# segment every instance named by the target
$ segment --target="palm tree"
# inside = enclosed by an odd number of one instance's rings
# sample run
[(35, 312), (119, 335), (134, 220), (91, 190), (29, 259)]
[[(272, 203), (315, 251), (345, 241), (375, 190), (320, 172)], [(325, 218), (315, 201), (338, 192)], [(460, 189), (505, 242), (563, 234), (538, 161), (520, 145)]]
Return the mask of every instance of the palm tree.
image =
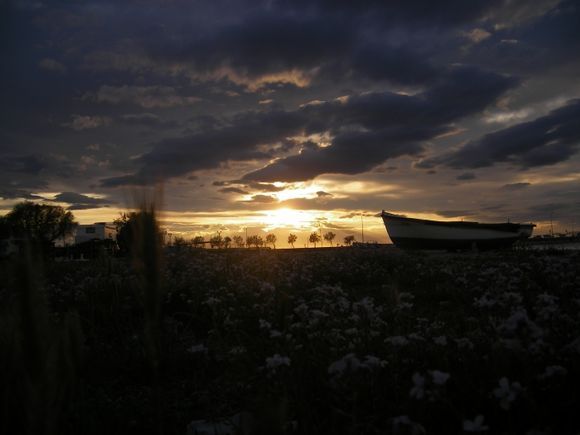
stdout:
[(297, 236), (296, 235), (291, 233), (288, 237), (288, 244), (291, 244), (292, 248), (294, 248), (294, 244), (297, 240)]
[(324, 239), (329, 242), (330, 246), (332, 246), (332, 243), (334, 239), (336, 236), (336, 234), (330, 231), (324, 234)]
[(275, 234), (271, 233), (266, 235), (266, 243), (268, 243), (272, 244), (274, 249), (276, 248), (275, 244), (277, 240), (277, 238)]
[(312, 232), (309, 237), (309, 242), (314, 244), (315, 249), (316, 248), (316, 244), (321, 241), (321, 239), (319, 233), (315, 231), (316, 232)]

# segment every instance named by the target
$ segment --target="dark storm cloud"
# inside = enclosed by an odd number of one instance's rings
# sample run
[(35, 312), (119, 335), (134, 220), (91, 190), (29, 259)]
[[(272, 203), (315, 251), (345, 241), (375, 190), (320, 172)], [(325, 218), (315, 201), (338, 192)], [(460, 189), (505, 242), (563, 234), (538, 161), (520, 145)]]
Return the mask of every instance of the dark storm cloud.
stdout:
[(249, 194), (250, 193), (242, 189), (234, 187), (226, 187), (218, 190), (221, 193), (233, 193), (245, 195)]
[(435, 214), (447, 218), (453, 218), (467, 216), (472, 216), (478, 213), (470, 210), (444, 210), (442, 211), (435, 211)]
[(264, 192), (279, 192), (285, 190), (285, 187), (281, 186), (277, 186), (271, 183), (250, 182), (244, 181), (239, 180), (243, 185), (251, 189), (252, 189)]
[(521, 123), (486, 135), (478, 140), (469, 142), (456, 152), (424, 162), (422, 166), (441, 164), (456, 168), (477, 168), (488, 167), (501, 162), (510, 163), (525, 169), (539, 166), (552, 165), (566, 160), (579, 151), (580, 141), (580, 99), (569, 101), (566, 105), (532, 121)]
[(576, 54), (580, 49), (580, 8), (575, 0), (556, 1), (552, 0), (541, 2), (515, 4), (516, 10), (511, 11), (508, 4), (503, 11), (509, 13), (502, 16), (500, 11), (496, 12), (493, 18), (499, 21), (498, 30), (491, 33), (485, 41), (471, 48), (466, 60), (475, 63), (498, 67), (513, 73), (529, 75), (541, 71), (553, 69), (566, 64), (577, 62), (578, 58)]
[(244, 75), (254, 77), (297, 68), (312, 68), (319, 65), (321, 60), (338, 56), (353, 43), (350, 28), (337, 29), (340, 24), (327, 21), (325, 26), (318, 18), (301, 18), (293, 16), (284, 16), (271, 13), (251, 16), (238, 23), (219, 29), (215, 34), (203, 37), (191, 42), (181, 41), (183, 45), (171, 46), (164, 43), (154, 55), (159, 59), (163, 59), (173, 62), (190, 62), (197, 72), (208, 72), (225, 67), (229, 67)]
[(476, 175), (470, 172), (466, 172), (466, 173), (461, 174), (456, 177), (457, 180), (464, 181), (476, 179)]
[(310, 124), (307, 129), (322, 128), (318, 123), (327, 123), (326, 128), (336, 131), (349, 124), (364, 129), (335, 134), (331, 146), (304, 150), (299, 154), (281, 159), (263, 168), (246, 175), (244, 179), (262, 181), (299, 181), (311, 179), (325, 173), (355, 174), (367, 171), (389, 159), (405, 155), (416, 155), (424, 151), (423, 142), (451, 130), (450, 122), (480, 111), (493, 102), (504, 92), (518, 83), (516, 79), (469, 68), (457, 68), (452, 70), (433, 87), (421, 94), (411, 96), (388, 93), (373, 93), (356, 96), (344, 101), (309, 105), (303, 109), (309, 116)]
[(250, 200), (244, 201), (242, 202), (253, 203), (270, 203), (277, 202), (277, 198), (269, 195), (258, 194), (260, 195), (253, 195)]
[(502, 188), (503, 190), (512, 191), (516, 191), (521, 190), (530, 186), (532, 184), (528, 182), (521, 182), (519, 183), (512, 183), (503, 185)]
[[(154, 63), (184, 68), (201, 78), (226, 76), (235, 81), (261, 78), (271, 76), (268, 80), (282, 82), (290, 80), (282, 75), (276, 79), (276, 75), (291, 72), (303, 74), (304, 78), (322, 82), (326, 80), (343, 81), (365, 79), (411, 85), (428, 83), (435, 79), (440, 71), (430, 63), (424, 50), (417, 50), (404, 44), (404, 40), (398, 40), (393, 43), (384, 42), (378, 34), (369, 33), (369, 27), (385, 28), (385, 20), (367, 14), (368, 10), (360, 7), (354, 9), (366, 15), (364, 25), (351, 14), (332, 13), (340, 10), (343, 5), (334, 5), (323, 11), (304, 13), (299, 6), (294, 13), (274, 8), (265, 11), (250, 13), (237, 22), (227, 24), (201, 35), (191, 31), (174, 34), (172, 38), (157, 38), (146, 43), (149, 47), (148, 53)], [(473, 16), (478, 16), (478, 7), (474, 4)]]
[(0, 188), (0, 198), (5, 199), (43, 199), (41, 196), (33, 194), (27, 191), (22, 189), (6, 188)]
[(307, 146), (299, 154), (278, 160), (264, 168), (246, 175), (242, 180), (263, 182), (308, 180), (325, 173), (355, 174), (367, 171), (389, 159), (405, 155), (416, 155), (423, 151), (423, 142), (451, 130), (451, 122), (481, 110), (494, 101), (504, 92), (518, 82), (513, 78), (471, 68), (459, 67), (450, 70), (425, 92), (413, 96), (386, 92), (367, 93), (327, 102), (308, 104), (294, 111), (249, 112), (235, 116), (225, 127), (206, 130), (189, 136), (164, 140), (136, 161), (142, 166), (135, 174), (106, 179), (101, 182), (105, 188), (131, 184), (144, 184), (151, 181), (184, 175), (194, 170), (215, 168), (228, 161), (262, 159), (272, 156), (258, 147), (284, 141), (288, 136), (329, 132), (334, 136), (330, 147)]
[(228, 126), (218, 130), (203, 131), (189, 136), (167, 139), (157, 144), (152, 151), (144, 155), (137, 160), (141, 167), (135, 174), (109, 178), (101, 181), (103, 187), (113, 187), (125, 185), (141, 185), (173, 177), (184, 175), (194, 170), (218, 168), (221, 163), (235, 160), (239, 161), (268, 158), (272, 156), (258, 149), (258, 145), (266, 145), (298, 132), (305, 121), (300, 114), (280, 111), (262, 113), (250, 112), (235, 117)]
[(41, 171), (47, 167), (46, 162), (38, 156), (30, 155), (2, 155), (0, 158), (0, 169), (4, 172), (9, 172), (36, 175)]
[(347, 0), (280, 0), (279, 4), (288, 9), (315, 10), (319, 12), (330, 12), (355, 18), (365, 16), (371, 21), (381, 22), (385, 25), (392, 24), (411, 26), (455, 26), (479, 19), (495, 7), (507, 2), (503, 2), (499, 0), (475, 0), (466, 3), (460, 0), (448, 0), (440, 2), (434, 2), (427, 0), (413, 0), (401, 2), (387, 2), (380, 0), (364, 0), (355, 2)]
[(129, 125), (135, 125), (153, 128), (171, 128), (176, 127), (179, 125), (177, 122), (169, 120), (164, 120), (158, 115), (151, 113), (145, 112), (147, 113), (141, 113), (127, 114), (121, 115), (120, 120), (122, 122)]
[[(423, 166), (447, 165), (467, 170), (504, 161), (524, 168), (563, 161), (578, 150), (571, 118), (560, 114), (542, 127), (534, 121), (520, 131), (506, 129), (483, 137), (490, 125), (473, 127), (475, 117), (519, 83), (508, 74), (544, 81), (537, 73), (566, 65), (572, 78), (580, 44), (577, 2), (503, 0), (386, 2), (378, 0), (302, 0), (187, 2), (89, 0), (85, 2), (4, 2), (0, 8), (0, 53), (5, 61), (0, 71), (0, 157), (0, 183), (25, 196), (36, 185), (51, 191), (74, 188), (101, 179), (104, 187), (145, 184), (174, 177), (189, 177), (193, 171), (220, 169), (219, 178), (241, 178), (241, 166), (251, 173), (227, 186), (256, 194), (285, 189), (264, 182), (306, 180), (325, 173), (362, 173), (398, 156), (421, 156), (430, 149), (441, 150), (447, 159), (424, 160)], [(464, 128), (461, 138), (470, 148), (463, 153), (444, 154), (457, 138), (442, 135)], [(95, 150), (86, 156), (88, 144), (114, 144), (114, 151)], [(307, 135), (322, 137), (321, 143), (305, 142)], [(406, 176), (403, 164), (395, 175)], [(510, 154), (501, 150), (512, 146), (517, 149)], [(535, 93), (523, 86), (516, 92)], [(299, 106), (315, 99), (323, 103)], [(188, 127), (180, 134), (168, 130)], [(466, 35), (481, 35), (477, 41)]]
[(354, 174), (364, 172), (371, 169), (385, 160), (403, 155), (409, 155), (418, 154), (422, 149), (421, 145), (412, 141), (412, 137), (419, 137), (419, 139), (425, 139), (429, 137), (428, 133), (415, 130), (411, 132), (407, 130), (386, 130), (375, 132), (357, 132), (347, 133), (337, 136), (333, 141), (333, 145), (315, 150), (307, 150), (297, 155), (288, 157), (278, 161), (264, 168), (246, 175), (245, 178), (249, 180), (294, 182), (308, 180), (325, 173), (335, 173)]
[(112, 202), (106, 199), (102, 198), (97, 198), (73, 192), (61, 192), (54, 197), (53, 202), (62, 202), (70, 204), (72, 208), (72, 206), (81, 206), (89, 208), (96, 208), (105, 205), (112, 204)]
[(41, 190), (45, 190), (49, 185), (50, 181), (56, 178), (69, 179), (74, 176), (78, 175), (78, 169), (66, 156), (53, 154), (43, 154), (39, 152), (35, 155), (21, 154), (8, 154), (0, 155), (0, 185), (9, 191), (25, 194), (24, 198), (28, 197), (27, 195)]

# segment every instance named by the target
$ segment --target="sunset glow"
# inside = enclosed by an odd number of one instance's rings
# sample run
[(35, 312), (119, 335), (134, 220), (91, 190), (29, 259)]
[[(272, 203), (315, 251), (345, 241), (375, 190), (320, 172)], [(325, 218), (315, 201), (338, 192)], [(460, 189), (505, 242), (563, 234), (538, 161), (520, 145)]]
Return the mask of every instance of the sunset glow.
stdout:
[[(569, 0), (477, 2), (473, 5), (391, 2), (259, 2), (254, 5), (188, 2), (106, 3), (90, 0), (73, 7), (67, 2), (7, 2), (6, 64), (1, 73), (0, 214), (25, 200), (61, 206), (73, 212), (78, 223), (111, 221), (134, 206), (135, 193), (163, 186), (163, 223), (167, 231), (186, 236), (224, 232), (307, 230), (317, 221), (342, 237), (363, 233), (355, 216), (364, 214), (369, 236), (381, 242), (389, 239), (377, 213), (384, 209), (414, 216), (450, 220), (551, 222), (550, 230), (565, 232), (580, 221), (579, 189), (580, 145), (580, 83), (578, 79), (578, 10)], [(425, 9), (425, 14), (415, 20), (416, 11)]]

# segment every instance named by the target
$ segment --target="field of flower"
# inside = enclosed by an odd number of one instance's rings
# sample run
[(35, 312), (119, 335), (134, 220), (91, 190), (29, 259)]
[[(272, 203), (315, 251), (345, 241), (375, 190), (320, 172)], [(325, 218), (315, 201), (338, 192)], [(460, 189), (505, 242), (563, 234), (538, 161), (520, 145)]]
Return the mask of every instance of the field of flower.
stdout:
[[(224, 433), (243, 433), (359, 434), (484, 433), (520, 434), (577, 434), (580, 427), (580, 253), (551, 251), (453, 254), (402, 253), (394, 249), (256, 250), (208, 250), (183, 248), (166, 251), (162, 257), (139, 265), (124, 259), (102, 258), (88, 262), (2, 264), (0, 290), (2, 411), (0, 429), (20, 428), (31, 433), (148, 433), (191, 434), (213, 425)], [(231, 421), (244, 427), (232, 432)]]

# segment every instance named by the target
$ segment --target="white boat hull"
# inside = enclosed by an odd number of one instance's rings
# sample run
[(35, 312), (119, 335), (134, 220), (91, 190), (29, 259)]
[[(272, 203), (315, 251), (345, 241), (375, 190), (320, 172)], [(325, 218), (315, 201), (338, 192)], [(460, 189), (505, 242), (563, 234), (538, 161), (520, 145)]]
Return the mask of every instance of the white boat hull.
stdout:
[(445, 222), (408, 218), (383, 212), (382, 217), (389, 236), (395, 245), (402, 248), (421, 249), (492, 249), (511, 246), (515, 241), (527, 238), (532, 234), (534, 224), (516, 224), (512, 223), (492, 224), (485, 224), (474, 222)]

